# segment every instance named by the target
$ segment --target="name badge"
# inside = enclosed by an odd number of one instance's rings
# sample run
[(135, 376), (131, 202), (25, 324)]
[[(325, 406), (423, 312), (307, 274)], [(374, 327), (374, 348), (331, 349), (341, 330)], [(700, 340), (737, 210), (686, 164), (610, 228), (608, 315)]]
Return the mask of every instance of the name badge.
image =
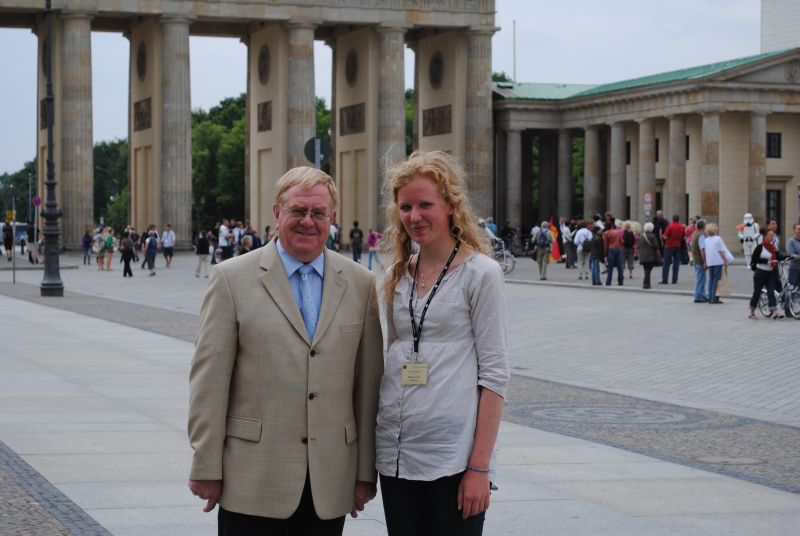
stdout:
[(427, 384), (428, 372), (428, 367), (426, 363), (414, 363), (408, 362), (403, 365), (402, 372), (402, 385), (423, 385)]

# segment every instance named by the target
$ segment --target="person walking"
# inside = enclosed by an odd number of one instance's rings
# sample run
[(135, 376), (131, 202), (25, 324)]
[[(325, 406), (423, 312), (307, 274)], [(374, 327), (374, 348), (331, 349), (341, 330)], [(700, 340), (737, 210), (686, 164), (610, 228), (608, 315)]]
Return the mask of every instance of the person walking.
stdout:
[(83, 265), (91, 265), (91, 259), (93, 238), (90, 228), (86, 228), (83, 236), (81, 240), (81, 245), (83, 253)]
[(135, 245), (130, 235), (130, 232), (126, 232), (120, 242), (120, 251), (122, 260), (124, 265), (123, 270), (123, 277), (133, 277), (133, 273), (131, 269), (131, 261), (133, 261), (135, 256)]
[(106, 233), (105, 238), (105, 271), (114, 271), (111, 267), (114, 252), (118, 245), (113, 229), (110, 226), (105, 229)]
[[(376, 465), (379, 473), (388, 533), (394, 536), (440, 535), (482, 535), (486, 511), (490, 504), (490, 476), (496, 469), (495, 443), (509, 380), (506, 335), (506, 312), (503, 274), (498, 264), (489, 255), (491, 251), (484, 232), (477, 227), (468, 200), (463, 172), (451, 157), (441, 152), (416, 153), (392, 170), (386, 190), (392, 195), (387, 213), (395, 255), (383, 287), (388, 329), (386, 367), (381, 385), (376, 434)], [(411, 242), (419, 244), (419, 252), (412, 255)]]
[(547, 270), (550, 259), (551, 250), (554, 238), (549, 228), (549, 222), (543, 221), (539, 227), (536, 236), (532, 238), (536, 246), (537, 252), (537, 260), (540, 280), (547, 280)]
[(210, 230), (206, 232), (201, 230), (198, 234), (195, 246), (197, 258), (197, 264), (194, 275), (198, 279), (202, 271), (204, 278), (208, 278), (209, 253), (210, 247), (208, 235), (212, 233)]
[(176, 241), (176, 235), (170, 223), (168, 223), (165, 228), (164, 232), (162, 234), (161, 239), (162, 253), (165, 259), (167, 268), (171, 268), (171, 264), (174, 254), (174, 248)]
[(787, 242), (787, 253), (791, 258), (788, 270), (788, 283), (794, 290), (794, 292), (800, 292), (800, 222), (794, 224), (793, 228), (794, 236)]
[(379, 257), (379, 243), (383, 234), (376, 230), (371, 228), (369, 231), (367, 238), (368, 250), (368, 270), (371, 270), (373, 258), (382, 271), (384, 269)]
[(590, 266), (592, 282), (594, 286), (602, 285), (601, 278), (601, 273), (600, 266), (605, 257), (603, 234), (602, 224), (594, 224), (593, 230), (594, 234), (590, 244)]
[(629, 275), (629, 279), (633, 279), (633, 273), (635, 265), (634, 261), (636, 256), (637, 244), (637, 239), (630, 222), (625, 222), (623, 225), (622, 238), (622, 242), (624, 250), (623, 256), (624, 264), (628, 271)]
[(660, 257), (660, 244), (654, 231), (656, 226), (651, 222), (646, 222), (643, 228), (643, 232), (638, 241), (638, 248), (639, 262), (644, 271), (643, 289), (651, 289), (651, 272), (653, 267), (657, 265)]
[(155, 261), (158, 251), (158, 240), (155, 229), (149, 229), (142, 251), (145, 258), (145, 261), (150, 272), (148, 276), (156, 276), (155, 265)]
[(3, 227), (3, 245), (6, 255), (7, 261), (11, 262), (12, 260), (14, 241), (12, 224), (7, 222)]
[(666, 228), (663, 233), (664, 245), (664, 249), (662, 273), (662, 277), (659, 284), (668, 284), (670, 265), (672, 265), (672, 284), (677, 284), (681, 260), (681, 256), (686, 228), (680, 221), (680, 216), (677, 214), (673, 214), (672, 221)]
[(718, 225), (714, 223), (710, 223), (706, 225), (706, 234), (704, 255), (707, 269), (708, 285), (707, 299), (709, 304), (719, 304), (723, 303), (716, 294), (718, 283), (722, 277), (733, 257), (719, 233)]
[(696, 219), (694, 225), (695, 229), (690, 236), (689, 245), (695, 273), (694, 303), (704, 303), (708, 302), (708, 297), (706, 293), (706, 274), (707, 268), (705, 260), (705, 232), (706, 222), (702, 219)]
[(574, 241), (578, 258), (580, 263), (578, 279), (589, 279), (589, 273), (590, 267), (589, 262), (591, 251), (591, 242), (593, 237), (592, 226), (592, 221), (590, 220), (585, 222), (583, 226), (577, 231), (574, 237)]
[(624, 279), (624, 257), (623, 230), (617, 227), (614, 222), (613, 218), (606, 220), (603, 238), (604, 251), (607, 261), (607, 273), (605, 285), (610, 287), (613, 277), (614, 270), (616, 267), (618, 285), (622, 287)]
[(353, 227), (350, 231), (349, 236), (351, 244), (352, 256), (354, 262), (360, 263), (362, 253), (363, 237), (363, 231), (359, 227), (359, 221), (353, 221)]

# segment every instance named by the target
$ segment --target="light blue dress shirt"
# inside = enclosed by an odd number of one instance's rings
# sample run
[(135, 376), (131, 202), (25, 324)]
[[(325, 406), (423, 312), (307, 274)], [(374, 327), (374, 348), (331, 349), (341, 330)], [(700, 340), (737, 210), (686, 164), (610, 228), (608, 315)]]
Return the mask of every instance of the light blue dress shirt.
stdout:
[[(283, 247), (279, 239), (276, 239), (276, 246), (283, 264), (289, 281), (299, 310), (302, 310), (302, 288), (301, 275), (299, 270), (305, 263), (296, 259), (287, 252)], [(323, 286), (324, 270), (324, 252), (309, 263), (314, 268), (309, 275), (311, 279), (311, 294), (316, 306), (317, 318), (321, 307)]]

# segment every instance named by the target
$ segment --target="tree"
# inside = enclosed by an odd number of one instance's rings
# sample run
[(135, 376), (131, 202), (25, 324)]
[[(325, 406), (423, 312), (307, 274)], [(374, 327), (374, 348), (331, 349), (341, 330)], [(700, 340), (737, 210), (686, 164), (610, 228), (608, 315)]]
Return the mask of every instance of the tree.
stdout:
[[(327, 106), (325, 99), (317, 96), (315, 101), (316, 115), (316, 136), (330, 143), (331, 137), (332, 112)], [(330, 159), (321, 165), (322, 172), (330, 173)], [(335, 155), (331, 155), (331, 159), (335, 157)]]
[(5, 222), (6, 211), (12, 209), (12, 190), (16, 190), (16, 199), (17, 221), (33, 221), (34, 208), (28, 205), (28, 191), (29, 179), (32, 183), (33, 192), (32, 195), (36, 195), (36, 173), (37, 161), (34, 159), (25, 163), (22, 169), (13, 173), (3, 173), (0, 177), (0, 212), (0, 219)]
[(493, 72), (492, 75), (492, 81), (495, 82), (513, 82), (512, 78), (504, 71), (499, 71), (501, 72)]
[[(93, 148), (94, 168), (93, 199), (93, 209), (95, 221), (99, 221), (100, 217), (107, 219), (110, 207), (128, 185), (128, 145), (127, 140), (119, 139), (115, 140), (96, 143)], [(119, 214), (124, 222), (121, 227), (113, 226), (119, 232), (128, 222), (126, 204), (125, 214)]]

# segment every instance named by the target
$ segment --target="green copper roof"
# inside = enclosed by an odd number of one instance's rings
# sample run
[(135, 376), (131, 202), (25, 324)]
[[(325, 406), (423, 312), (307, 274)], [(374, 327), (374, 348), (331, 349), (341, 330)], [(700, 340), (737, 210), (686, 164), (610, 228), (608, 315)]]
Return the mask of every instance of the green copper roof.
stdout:
[(752, 63), (783, 54), (792, 49), (786, 49), (700, 66), (611, 83), (598, 85), (558, 84), (524, 83), (498, 82), (494, 84), (494, 93), (502, 99), (543, 100), (561, 100), (570, 98), (597, 95), (611, 92), (703, 78), (711, 76)]
[(533, 83), (498, 82), (494, 84), (494, 93), (505, 99), (557, 100), (560, 100), (568, 98), (595, 87), (594, 85), (580, 84)]

